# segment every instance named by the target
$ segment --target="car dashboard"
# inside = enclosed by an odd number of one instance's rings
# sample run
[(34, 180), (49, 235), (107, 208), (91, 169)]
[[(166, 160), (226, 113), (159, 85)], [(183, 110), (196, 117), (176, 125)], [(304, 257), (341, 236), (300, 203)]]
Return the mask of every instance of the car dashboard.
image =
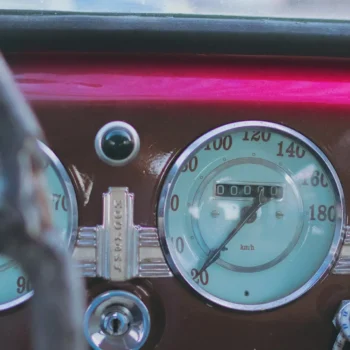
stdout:
[[(39, 143), (49, 162), (46, 168), (54, 223), (74, 259), (74, 265), (85, 278), (86, 302), (84, 319), (81, 326), (90, 347), (96, 349), (134, 349), (185, 350), (235, 347), (242, 350), (303, 349), (331, 349), (335, 342), (350, 293), (349, 231), (348, 224), (350, 189), (350, 171), (347, 163), (350, 146), (350, 79), (349, 62), (347, 58), (305, 57), (230, 54), (78, 52), (10, 52), (4, 54), (16, 82), (37, 117), (46, 137)], [(4, 347), (17, 350), (31, 350), (31, 333), (32, 287), (18, 266), (5, 263), (0, 273), (7, 276), (6, 293), (0, 293), (0, 336)]]

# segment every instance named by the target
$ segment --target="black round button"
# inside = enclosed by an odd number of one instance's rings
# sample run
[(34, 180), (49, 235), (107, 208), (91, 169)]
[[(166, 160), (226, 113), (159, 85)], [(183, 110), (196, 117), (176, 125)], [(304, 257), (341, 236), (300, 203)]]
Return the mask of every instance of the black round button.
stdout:
[(107, 157), (113, 160), (124, 160), (128, 158), (132, 153), (135, 146), (134, 141), (131, 136), (126, 130), (120, 129), (116, 129), (108, 131), (103, 137), (101, 144), (102, 150)]

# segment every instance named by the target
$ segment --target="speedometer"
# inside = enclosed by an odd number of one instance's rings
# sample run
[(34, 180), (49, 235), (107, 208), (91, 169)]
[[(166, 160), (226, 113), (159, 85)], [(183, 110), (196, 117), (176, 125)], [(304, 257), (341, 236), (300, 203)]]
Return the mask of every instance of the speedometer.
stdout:
[[(45, 174), (48, 186), (48, 200), (50, 204), (53, 218), (53, 224), (55, 231), (57, 244), (63, 245), (69, 249), (73, 249), (77, 231), (77, 205), (73, 186), (69, 177), (63, 165), (52, 151), (42, 143), (38, 143), (44, 154), (44, 158), (46, 162)], [(32, 288), (29, 280), (20, 267), (17, 262), (4, 256), (0, 256), (0, 310), (4, 310), (16, 306), (29, 299), (33, 294)]]
[(323, 277), (333, 265), (341, 246), (343, 238), (342, 230), (344, 207), (343, 191), (335, 170), (321, 150), (306, 137), (291, 129), (274, 123), (252, 121), (229, 124), (216, 129), (202, 136), (187, 148), (174, 163), (167, 176), (161, 193), (158, 211), (158, 222), (162, 246), (168, 262), (175, 274), (206, 299), (228, 308), (251, 311), (269, 309), (283, 305), (301, 296)]

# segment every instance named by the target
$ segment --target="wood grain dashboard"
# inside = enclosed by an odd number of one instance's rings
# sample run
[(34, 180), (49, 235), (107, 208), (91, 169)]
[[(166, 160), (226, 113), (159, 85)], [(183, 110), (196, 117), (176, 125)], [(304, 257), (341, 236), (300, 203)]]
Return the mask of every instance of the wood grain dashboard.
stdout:
[[(135, 196), (135, 224), (157, 227), (157, 205), (161, 186), (168, 169), (182, 150), (197, 138), (216, 127), (237, 121), (257, 120), (274, 122), (292, 128), (306, 136), (322, 149), (337, 171), (344, 190), (346, 205), (350, 197), (350, 170), (348, 163), (350, 144), (350, 73), (348, 60), (252, 57), (169, 56), (100, 54), (8, 54), (7, 59), (21, 89), (31, 104), (45, 132), (49, 145), (65, 166), (73, 180), (78, 201), (80, 226), (94, 226), (102, 222), (102, 194), (111, 186), (126, 186)], [(331, 349), (337, 332), (331, 321), (341, 301), (350, 298), (350, 276), (330, 274), (303, 296), (292, 303), (271, 311), (250, 313), (229, 310), (210, 304), (193, 292), (176, 278), (138, 279), (122, 284), (108, 282), (101, 279), (86, 280), (89, 301), (103, 291), (118, 289), (128, 290), (140, 296), (150, 310), (152, 323), (151, 334), (143, 349), (184, 350), (222, 348), (234, 348), (242, 350)], [(97, 157), (94, 147), (94, 137), (103, 124), (117, 120), (131, 124), (139, 134), (141, 143), (140, 153), (134, 161), (123, 167), (110, 167)], [(30, 301), (20, 307), (0, 314), (0, 337), (3, 348), (19, 350), (30, 350)], [(75, 177), (78, 172), (93, 186), (88, 196), (85, 187)]]

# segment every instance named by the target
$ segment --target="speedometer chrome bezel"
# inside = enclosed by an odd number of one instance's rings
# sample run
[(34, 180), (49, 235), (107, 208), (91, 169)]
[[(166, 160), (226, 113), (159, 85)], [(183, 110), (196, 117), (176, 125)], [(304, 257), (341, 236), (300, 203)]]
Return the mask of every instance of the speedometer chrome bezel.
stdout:
[[(327, 157), (320, 148), (313, 143), (309, 138), (291, 128), (271, 122), (259, 121), (242, 121), (228, 124), (217, 128), (208, 132), (197, 139), (185, 149), (175, 161), (166, 176), (160, 195), (158, 205), (158, 226), (161, 246), (167, 261), (175, 276), (190, 286), (193, 290), (206, 299), (215, 304), (231, 309), (245, 311), (262, 311), (276, 308), (289, 303), (295, 300), (303, 295), (307, 292), (326, 275), (330, 272), (336, 261), (340, 253), (345, 235), (343, 228), (343, 224), (345, 215), (345, 205), (344, 194), (340, 180), (335, 169)], [(194, 154), (207, 144), (219, 137), (248, 127), (249, 128), (268, 128), (277, 132), (296, 139), (307, 146), (326, 168), (329, 173), (332, 182), (334, 186), (336, 199), (340, 204), (341, 215), (336, 220), (335, 230), (333, 240), (327, 255), (322, 264), (309, 280), (296, 290), (287, 296), (274, 301), (260, 304), (240, 304), (227, 301), (217, 297), (206, 291), (184, 275), (173, 257), (169, 248), (166, 233), (166, 224), (165, 220), (171, 192), (184, 166)]]
[[(66, 189), (68, 208), (69, 206), (69, 221), (68, 230), (69, 238), (67, 244), (68, 251), (72, 253), (74, 248), (77, 236), (78, 230), (78, 209), (76, 197), (74, 188), (71, 180), (64, 166), (52, 150), (42, 142), (38, 140), (38, 145), (40, 149), (48, 160), (50, 164), (53, 168), (57, 175), (62, 185), (62, 187)], [(14, 300), (1, 304), (0, 305), (0, 311), (4, 311), (17, 306), (27, 301), (34, 295), (34, 291), (31, 291), (26, 294)]]

